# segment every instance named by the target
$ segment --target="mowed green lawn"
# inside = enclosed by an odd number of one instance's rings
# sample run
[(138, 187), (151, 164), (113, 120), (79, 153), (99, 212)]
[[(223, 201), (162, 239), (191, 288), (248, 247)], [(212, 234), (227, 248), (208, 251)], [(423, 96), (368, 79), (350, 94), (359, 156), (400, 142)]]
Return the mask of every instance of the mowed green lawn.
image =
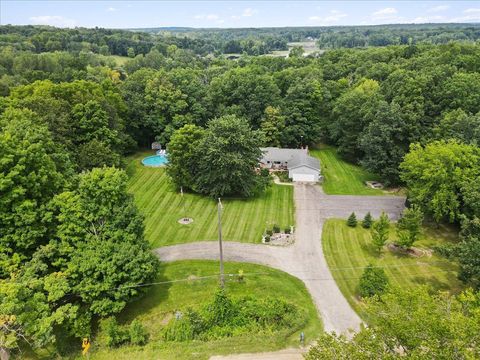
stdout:
[(341, 159), (337, 153), (335, 148), (327, 146), (321, 146), (317, 149), (311, 149), (310, 154), (316, 157), (320, 160), (321, 172), (324, 177), (324, 182), (322, 186), (326, 194), (339, 195), (384, 195), (390, 192), (377, 189), (372, 189), (365, 185), (365, 181), (379, 180), (377, 176), (368, 172), (361, 167), (347, 162)]
[[(383, 267), (392, 285), (410, 288), (423, 284), (430, 286), (435, 290), (446, 290), (456, 293), (461, 289), (461, 284), (457, 278), (457, 266), (444, 258), (428, 253), (421, 257), (414, 257), (392, 252), (385, 247), (380, 256), (372, 246), (370, 232), (359, 225), (355, 228), (347, 227), (345, 220), (333, 219), (326, 221), (323, 228), (322, 243), (327, 262), (334, 277), (340, 289), (350, 303), (359, 314), (363, 316), (360, 302), (357, 296), (357, 286), (364, 269), (369, 263)], [(428, 226), (424, 227), (424, 237), (413, 246), (420, 249), (430, 250), (433, 246), (457, 241), (456, 230), (443, 225), (438, 228)], [(390, 242), (396, 237), (393, 225), (390, 231)]]
[[(135, 197), (136, 204), (145, 217), (146, 237), (151, 243), (153, 248), (172, 244), (208, 240), (216, 240), (218, 236), (217, 217), (217, 202), (211, 198), (194, 194), (186, 194), (182, 197), (169, 180), (163, 168), (149, 168), (141, 165), (141, 159), (153, 153), (144, 151), (131, 158), (127, 170), (130, 176), (129, 190)], [(249, 199), (222, 199), (223, 208), (222, 223), (223, 236), (224, 240), (256, 243), (260, 241), (266, 226), (272, 227), (275, 223), (283, 228), (294, 224), (293, 186), (272, 185), (265, 193), (258, 197)], [(194, 222), (188, 225), (179, 224), (178, 220), (185, 216), (193, 218)]]
[(161, 330), (177, 310), (184, 310), (189, 307), (196, 309), (211, 300), (218, 285), (218, 261), (180, 261), (161, 265), (157, 280), (159, 282), (189, 279), (185, 281), (180, 281), (152, 286), (144, 297), (130, 304), (119, 316), (119, 322), (127, 324), (134, 319), (140, 320), (150, 334), (150, 342), (143, 347), (128, 346), (112, 349), (97, 347), (94, 339), (90, 358), (93, 360), (120, 359), (207, 359), (211, 355), (275, 350), (290, 346), (299, 346), (299, 333), (304, 330), (307, 342), (315, 339), (322, 330), (322, 325), (310, 296), (303, 283), (294, 277), (280, 271), (258, 265), (239, 263), (225, 263), (225, 273), (236, 275), (241, 268), (244, 272), (244, 282), (239, 283), (235, 276), (226, 276), (226, 291), (232, 297), (251, 295), (262, 297), (270, 297), (281, 298), (296, 305), (305, 319), (303, 327), (272, 333), (245, 335), (205, 342), (200, 341), (180, 342), (164, 342)]

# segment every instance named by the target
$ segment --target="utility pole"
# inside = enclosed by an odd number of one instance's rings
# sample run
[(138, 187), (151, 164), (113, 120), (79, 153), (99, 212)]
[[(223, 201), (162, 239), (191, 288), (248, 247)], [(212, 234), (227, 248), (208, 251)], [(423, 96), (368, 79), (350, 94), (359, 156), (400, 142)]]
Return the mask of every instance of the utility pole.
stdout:
[(183, 219), (187, 218), (186, 217), (185, 204), (184, 194), (183, 191), (183, 187), (181, 187), (181, 199), (183, 211)]
[(222, 237), (221, 218), (222, 206), (220, 198), (218, 198), (218, 231), (219, 241), (220, 261), (220, 286), (223, 290), (224, 289), (225, 281), (224, 276), (223, 255), (222, 241)]

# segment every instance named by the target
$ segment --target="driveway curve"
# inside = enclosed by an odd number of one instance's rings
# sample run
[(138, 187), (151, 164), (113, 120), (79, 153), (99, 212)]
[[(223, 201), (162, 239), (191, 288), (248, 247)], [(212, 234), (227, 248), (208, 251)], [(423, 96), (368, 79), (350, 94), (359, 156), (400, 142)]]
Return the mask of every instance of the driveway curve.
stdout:
[[(404, 207), (405, 198), (388, 196), (354, 196), (326, 195), (319, 186), (300, 183), (296, 183), (294, 193), (296, 212), (296, 223), (295, 244), (283, 247), (235, 242), (223, 242), (224, 259), (228, 261), (246, 262), (264, 265), (287, 272), (303, 281), (311, 295), (313, 300), (322, 319), (325, 331), (347, 334), (351, 331), (357, 331), (361, 325), (361, 320), (351, 307), (339, 289), (328, 267), (322, 248), (321, 237), (324, 221), (328, 218), (345, 218), (354, 210), (359, 217), (370, 211), (374, 217), (385, 211), (391, 219), (397, 219)], [(219, 260), (218, 242), (204, 241), (156, 248), (154, 251), (162, 261), (172, 261), (190, 259), (200, 259)]]

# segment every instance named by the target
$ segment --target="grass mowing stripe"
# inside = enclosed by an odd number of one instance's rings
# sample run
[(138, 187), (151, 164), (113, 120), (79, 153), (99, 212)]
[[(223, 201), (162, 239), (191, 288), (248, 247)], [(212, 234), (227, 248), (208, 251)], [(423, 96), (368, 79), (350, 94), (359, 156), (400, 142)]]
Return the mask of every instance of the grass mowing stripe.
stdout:
[(323, 188), (326, 194), (377, 195), (384, 195), (390, 193), (377, 189), (371, 189), (365, 185), (365, 181), (370, 180), (378, 180), (378, 177), (366, 171), (360, 167), (346, 162), (339, 157), (334, 148), (327, 146), (321, 146), (320, 149), (311, 150), (311, 155), (318, 158), (321, 164), (321, 170), (324, 180)]
[[(377, 253), (373, 248), (369, 231), (360, 227), (352, 228), (346, 225), (345, 220), (331, 219), (324, 223), (322, 238), (322, 243), (327, 262), (340, 289), (352, 306), (361, 316), (366, 317), (362, 310), (362, 306), (357, 297), (357, 288), (359, 279), (363, 272), (364, 267), (371, 263), (383, 267), (392, 285), (401, 286), (408, 289), (423, 284), (430, 286), (435, 290), (449, 290), (455, 294), (463, 288), (456, 276), (457, 266), (452, 262), (428, 253), (420, 258), (391, 252), (386, 246), (381, 253)], [(425, 236), (414, 245), (419, 249), (428, 250), (431, 246), (454, 242), (456, 230), (451, 228), (443, 227), (441, 232), (427, 225), (424, 229)], [(390, 233), (390, 241), (395, 241), (396, 235), (392, 225)]]
[[(135, 197), (135, 201), (145, 218), (146, 236), (154, 247), (173, 244), (204, 240), (217, 240), (217, 233), (216, 202), (210, 198), (193, 194), (185, 193), (184, 197), (187, 216), (194, 218), (194, 223), (187, 225), (178, 225), (178, 220), (185, 215), (181, 201), (181, 196), (170, 183), (164, 169), (144, 167), (141, 163), (142, 158), (151, 154), (151, 152), (143, 152), (131, 157), (127, 170), (130, 175), (129, 190)], [(293, 201), (293, 189), (278, 185), (273, 185), (265, 193), (257, 197), (246, 200), (238, 199), (223, 199), (225, 207), (222, 219), (225, 239), (246, 242), (260, 242), (267, 220), (278, 224), (283, 228), (288, 225), (294, 224)]]

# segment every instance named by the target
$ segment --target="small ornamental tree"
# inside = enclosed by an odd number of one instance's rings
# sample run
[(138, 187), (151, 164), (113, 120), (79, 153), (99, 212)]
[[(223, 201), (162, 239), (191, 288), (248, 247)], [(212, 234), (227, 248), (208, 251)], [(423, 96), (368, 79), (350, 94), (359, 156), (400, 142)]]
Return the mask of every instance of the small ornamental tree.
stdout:
[(422, 231), (421, 225), (422, 226), (424, 216), (419, 206), (414, 205), (410, 208), (406, 208), (403, 212), (402, 216), (398, 222), (396, 227), (398, 238), (396, 244), (404, 248), (410, 248), (419, 237)]
[(373, 219), (370, 212), (368, 212), (365, 216), (362, 222), (362, 227), (366, 229), (372, 228), (371, 227), (373, 223)]
[(128, 329), (129, 335), (130, 343), (136, 345), (143, 345), (147, 343), (148, 339), (148, 334), (141, 322), (135, 319), (136, 320), (133, 320)]
[(349, 217), (348, 217), (347, 221), (347, 225), (351, 227), (356, 227), (357, 225), (357, 221), (356, 216), (354, 212), (353, 211)]
[(360, 279), (359, 284), (359, 292), (360, 296), (365, 297), (370, 297), (376, 295), (380, 295), (384, 293), (387, 288), (389, 282), (384, 270), (382, 268), (376, 267), (370, 264), (365, 269)]
[(380, 252), (382, 248), (388, 240), (390, 222), (388, 217), (383, 211), (378, 221), (374, 222), (371, 228), (371, 232), (372, 242), (376, 249)]

